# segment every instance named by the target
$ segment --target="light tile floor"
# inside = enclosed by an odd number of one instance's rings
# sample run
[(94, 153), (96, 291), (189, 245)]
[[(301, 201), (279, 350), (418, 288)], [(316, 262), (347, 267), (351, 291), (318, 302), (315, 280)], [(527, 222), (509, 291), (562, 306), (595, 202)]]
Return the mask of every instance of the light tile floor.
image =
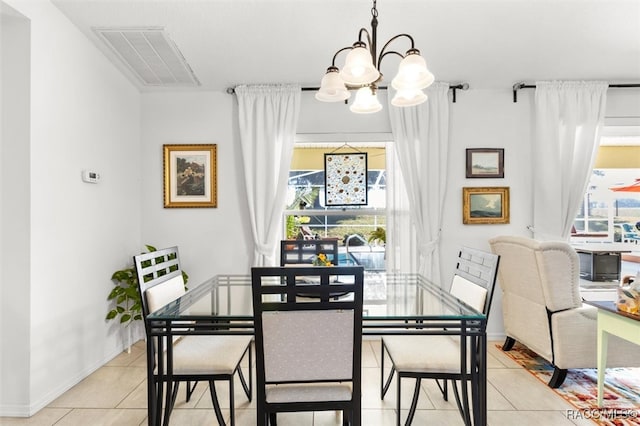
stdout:
[[(24, 425), (35, 426), (95, 426), (106, 425), (130, 426), (147, 425), (146, 399), (146, 360), (144, 342), (137, 342), (130, 353), (122, 353), (29, 419), (0, 418), (0, 424), (4, 426)], [(488, 364), (488, 422), (490, 426), (515, 425), (525, 426), (556, 425), (594, 425), (590, 420), (570, 420), (568, 414), (573, 407), (495, 347), (496, 342), (490, 342)], [(395, 425), (395, 382), (383, 401), (379, 397), (380, 375), (380, 340), (365, 340), (363, 347), (363, 426)], [(444, 402), (434, 381), (424, 380), (419, 405), (413, 424), (417, 426), (428, 425), (463, 425), (452, 396), (449, 402)], [(189, 403), (185, 402), (183, 386), (171, 418), (171, 425), (216, 425), (216, 421), (207, 386), (201, 382)], [(279, 414), (278, 421), (279, 426), (308, 426), (341, 425), (340, 416), (333, 412)], [(236, 389), (236, 422), (238, 426), (252, 426), (256, 425), (255, 402), (248, 402), (238, 382)], [(404, 379), (403, 386), (402, 417), (406, 416), (413, 389), (412, 379)], [(228, 407), (228, 396), (225, 392), (226, 385), (221, 384), (218, 391), (222, 407)], [(223, 410), (228, 420), (229, 410)]]

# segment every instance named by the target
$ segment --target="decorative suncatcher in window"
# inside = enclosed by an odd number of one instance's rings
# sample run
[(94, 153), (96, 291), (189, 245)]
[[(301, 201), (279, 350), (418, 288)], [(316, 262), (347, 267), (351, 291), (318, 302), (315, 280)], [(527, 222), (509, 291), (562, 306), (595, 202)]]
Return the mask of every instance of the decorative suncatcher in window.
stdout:
[(344, 153), (336, 154), (328, 153), (324, 154), (325, 158), (325, 198), (327, 206), (342, 206), (367, 205), (367, 153), (355, 152), (353, 153)]

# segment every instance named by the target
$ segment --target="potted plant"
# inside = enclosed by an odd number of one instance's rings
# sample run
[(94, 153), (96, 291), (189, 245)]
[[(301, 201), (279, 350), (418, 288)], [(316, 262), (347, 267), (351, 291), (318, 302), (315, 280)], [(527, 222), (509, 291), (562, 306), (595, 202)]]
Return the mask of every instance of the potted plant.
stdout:
[[(115, 300), (115, 307), (108, 312), (106, 316), (106, 320), (119, 319), (119, 323), (127, 326), (135, 321), (142, 320), (142, 307), (140, 293), (139, 294), (137, 275), (133, 265), (129, 267), (114, 272), (111, 278), (115, 286), (109, 294), (107, 300)], [(148, 252), (153, 252), (158, 250), (150, 245), (145, 245)], [(188, 280), (188, 275), (182, 270), (185, 287)]]

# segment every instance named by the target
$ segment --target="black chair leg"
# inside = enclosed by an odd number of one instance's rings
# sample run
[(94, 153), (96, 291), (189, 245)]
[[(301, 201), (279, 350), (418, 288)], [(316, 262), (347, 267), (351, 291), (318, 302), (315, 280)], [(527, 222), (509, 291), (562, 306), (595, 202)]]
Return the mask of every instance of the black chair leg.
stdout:
[(272, 426), (277, 426), (277, 413), (269, 413), (269, 425)]
[(416, 378), (416, 382), (409, 412), (405, 424), (410, 426), (412, 422), (414, 417), (417, 406), (417, 404), (419, 397), (421, 381), (421, 377), (417, 377), (419, 378)]
[(568, 370), (566, 369), (561, 369), (555, 366), (554, 365), (554, 370), (553, 375), (548, 384), (548, 386), (552, 388), (556, 388), (560, 387), (566, 378)]
[(193, 386), (191, 386), (191, 381), (187, 381), (186, 383), (187, 387), (186, 392), (186, 402), (189, 402), (192, 395), (195, 390), (196, 387), (198, 382), (197, 381), (193, 382)]
[(448, 383), (447, 379), (443, 379), (443, 382), (441, 386), (440, 381), (441, 380), (437, 379), (436, 378), (436, 383), (441, 392), (444, 401), (448, 401)]
[(381, 399), (384, 399), (387, 391), (390, 386), (393, 376), (395, 372), (395, 366), (392, 362), (392, 364), (390, 373), (385, 383), (384, 376), (384, 355), (385, 349), (384, 340), (381, 343)]
[(516, 341), (516, 340), (512, 338), (507, 336), (504, 343), (503, 342), (502, 350), (505, 351), (510, 351), (513, 347)]
[(209, 383), (209, 387), (212, 401), (214, 410), (218, 423), (223, 426), (225, 425), (224, 419), (218, 399), (214, 381), (212, 379)]
[(246, 395), (249, 401), (253, 400), (252, 399), (252, 374), (250, 364), (249, 367), (249, 376), (248, 385), (246, 380), (242, 371), (241, 367), (238, 367), (238, 374), (241, 384)]
[[(381, 390), (381, 399), (383, 399), (387, 392), (389, 388), (393, 378), (393, 376), (395, 372), (395, 366), (392, 366), (391, 370), (386, 382), (383, 386)], [(383, 372), (380, 373), (383, 374)]]
[(401, 376), (399, 373), (397, 376), (397, 400), (396, 404), (397, 408), (396, 419), (396, 426), (400, 426), (401, 424)]

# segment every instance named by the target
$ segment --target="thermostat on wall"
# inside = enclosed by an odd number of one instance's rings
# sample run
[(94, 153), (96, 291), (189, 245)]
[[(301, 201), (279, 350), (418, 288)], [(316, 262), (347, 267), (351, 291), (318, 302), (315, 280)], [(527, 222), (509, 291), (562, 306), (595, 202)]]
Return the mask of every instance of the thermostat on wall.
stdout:
[(99, 174), (93, 171), (89, 170), (83, 170), (82, 173), (82, 179), (84, 182), (91, 183), (98, 183), (100, 176)]

